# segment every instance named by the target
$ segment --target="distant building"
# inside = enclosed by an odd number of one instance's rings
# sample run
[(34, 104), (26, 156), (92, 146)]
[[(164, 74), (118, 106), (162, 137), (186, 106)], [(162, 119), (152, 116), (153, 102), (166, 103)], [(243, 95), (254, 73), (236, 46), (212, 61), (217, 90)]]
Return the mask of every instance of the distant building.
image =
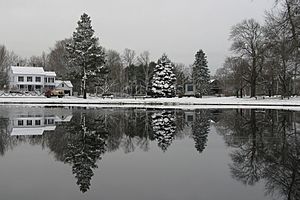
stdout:
[(58, 89), (64, 90), (64, 93), (67, 95), (72, 96), (73, 94), (73, 86), (71, 82), (69, 81), (56, 80), (55, 83), (55, 88)]
[(185, 91), (184, 89), (184, 96), (194, 96), (196, 92), (196, 88), (194, 84), (192, 83), (186, 83), (184, 87)]
[[(217, 95), (222, 94), (222, 92), (221, 85), (219, 81), (215, 79), (213, 79), (209, 81), (210, 86), (210, 90), (209, 95)], [(196, 85), (191, 82), (189, 82), (184, 84), (184, 90), (181, 96), (196, 96)]]
[(222, 94), (222, 89), (220, 81), (216, 80), (217, 79), (214, 79), (210, 80), (210, 94), (213, 95), (218, 95)]

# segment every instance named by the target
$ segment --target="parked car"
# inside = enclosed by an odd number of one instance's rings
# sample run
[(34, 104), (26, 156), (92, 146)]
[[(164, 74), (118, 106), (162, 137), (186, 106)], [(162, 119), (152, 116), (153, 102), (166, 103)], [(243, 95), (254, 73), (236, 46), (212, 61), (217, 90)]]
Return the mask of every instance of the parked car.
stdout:
[(61, 98), (65, 96), (64, 91), (65, 90), (55, 89), (50, 89), (52, 90), (48, 90), (45, 92), (45, 96), (48, 98), (58, 96), (56, 97)]

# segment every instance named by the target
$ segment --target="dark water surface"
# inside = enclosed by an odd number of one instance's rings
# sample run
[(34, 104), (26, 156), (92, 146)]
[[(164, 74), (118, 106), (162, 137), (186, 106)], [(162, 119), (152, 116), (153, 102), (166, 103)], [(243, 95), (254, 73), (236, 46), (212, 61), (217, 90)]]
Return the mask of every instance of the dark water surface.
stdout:
[(136, 200), (199, 200), (263, 200), (272, 199), (300, 200), (300, 113), (291, 111), (271, 110), (245, 110), (237, 109), (215, 110), (169, 110), (105, 108), (106, 109), (70, 108), (14, 107), (0, 106), (0, 200), (20, 199), (25, 200), (41, 199), (46, 200), (108, 199)]

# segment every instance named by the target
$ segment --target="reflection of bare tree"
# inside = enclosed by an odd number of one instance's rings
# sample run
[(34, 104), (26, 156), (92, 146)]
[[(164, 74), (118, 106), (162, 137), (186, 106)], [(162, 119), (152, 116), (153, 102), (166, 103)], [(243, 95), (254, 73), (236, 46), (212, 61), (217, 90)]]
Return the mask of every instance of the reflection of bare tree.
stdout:
[(268, 194), (278, 193), (283, 196), (288, 200), (300, 200), (300, 159), (299, 144), (296, 146), (290, 144), (286, 153), (288, 154), (284, 162), (277, 162), (278, 158), (274, 157), (267, 160), (268, 164), (265, 168), (264, 172), (264, 176), (266, 180), (266, 189)]
[(174, 138), (176, 129), (175, 118), (174, 112), (170, 111), (163, 111), (161, 112), (152, 114), (152, 126), (154, 134), (154, 138), (158, 141), (158, 146), (165, 152), (167, 149), (171, 144)]
[(195, 120), (192, 127), (192, 136), (195, 142), (195, 147), (199, 153), (202, 153), (205, 148), (207, 144), (208, 136), (210, 125), (210, 121), (209, 117), (210, 115), (209, 110), (197, 110), (195, 113)]
[(244, 144), (240, 146), (239, 150), (234, 151), (231, 155), (233, 163), (230, 167), (233, 175), (235, 178), (241, 181), (245, 184), (248, 184), (252, 185), (260, 180), (262, 172), (260, 167), (261, 163), (261, 151), (262, 153), (261, 144), (261, 139), (259, 136), (261, 132), (261, 128), (258, 127), (257, 122), (256, 114), (255, 110), (251, 110), (248, 118), (248, 122), (244, 124), (244, 130), (248, 135), (248, 141)]
[(0, 155), (2, 155), (2, 157), (5, 153), (6, 152), (9, 140), (8, 131), (7, 132), (8, 123), (8, 119), (2, 118), (0, 118), (1, 123), (0, 124)]
[[(231, 155), (233, 163), (230, 166), (233, 177), (245, 184), (253, 185), (261, 179), (265, 180), (265, 186), (267, 194), (278, 194), (288, 200), (295, 200), (300, 198), (300, 148), (299, 133), (295, 132), (293, 128), (297, 122), (293, 122), (293, 113), (285, 111), (279, 111), (271, 110), (267, 111), (247, 110), (246, 111), (230, 112), (230, 114), (236, 115), (234, 122), (230, 121), (225, 118), (217, 125), (222, 134), (223, 134), (228, 145), (236, 148)], [(238, 125), (233, 127), (233, 124)], [(226, 128), (229, 131), (226, 133)], [(227, 118), (229, 113), (227, 113)]]

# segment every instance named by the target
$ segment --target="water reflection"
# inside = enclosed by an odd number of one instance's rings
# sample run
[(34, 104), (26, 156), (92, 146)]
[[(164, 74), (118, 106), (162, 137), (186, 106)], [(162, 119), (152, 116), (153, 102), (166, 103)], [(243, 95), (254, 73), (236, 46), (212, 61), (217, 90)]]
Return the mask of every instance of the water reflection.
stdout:
[(96, 168), (101, 168), (101, 159), (108, 153), (121, 149), (126, 153), (134, 152), (137, 148), (147, 152), (150, 148), (150, 143), (155, 143), (161, 151), (167, 153), (169, 148), (173, 148), (174, 141), (186, 138), (194, 140), (195, 150), (201, 154), (206, 150), (209, 135), (212, 128), (216, 128), (217, 132), (224, 137), (224, 141), (232, 150), (230, 154), (231, 162), (229, 166), (232, 177), (246, 185), (254, 185), (260, 181), (265, 182), (265, 190), (268, 195), (280, 198), (293, 200), (300, 199), (300, 166), (300, 138), (298, 129), (300, 128), (300, 114), (295, 112), (272, 110), (198, 110), (192, 111), (170, 110), (134, 109), (91, 109), (79, 108), (75, 109), (67, 108), (32, 108), (20, 107), (16, 108), (0, 107), (0, 152), (3, 157), (9, 149), (12, 149), (21, 143), (26, 143), (47, 147), (57, 160), (70, 165), (77, 184), (81, 192), (86, 192), (90, 189), (93, 176)]
[(299, 118), (299, 113), (273, 110), (260, 111), (254, 110), (236, 110), (236, 112), (228, 111), (223, 113), (224, 117), (221, 117), (221, 121), (217, 126), (221, 134), (223, 134), (226, 142), (229, 146), (235, 147), (235, 150), (231, 153), (232, 163), (230, 166), (232, 176), (243, 183), (249, 185), (253, 185), (263, 179), (265, 182), (265, 189), (267, 194), (275, 196), (279, 196), (289, 200), (295, 200), (300, 199), (300, 153)]

